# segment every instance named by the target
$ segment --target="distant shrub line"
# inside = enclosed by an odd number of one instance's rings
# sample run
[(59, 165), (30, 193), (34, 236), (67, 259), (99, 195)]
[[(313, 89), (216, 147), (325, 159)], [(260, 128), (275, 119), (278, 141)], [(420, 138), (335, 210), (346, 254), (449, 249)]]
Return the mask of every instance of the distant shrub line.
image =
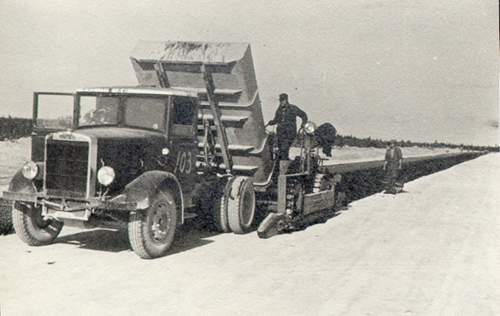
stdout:
[[(415, 146), (429, 148), (448, 148), (468, 150), (499, 152), (500, 148), (499, 146), (482, 146), (463, 144), (457, 144), (442, 142), (435, 141), (431, 143), (425, 142), (418, 142), (406, 140), (397, 140), (396, 144), (401, 147), (410, 147)], [(385, 148), (389, 143), (390, 141), (378, 139), (372, 139), (371, 137), (365, 138), (360, 138), (350, 135), (337, 135), (335, 141), (335, 145), (340, 147), (344, 146), (363, 147)]]
[(10, 117), (0, 117), (0, 140), (15, 139), (31, 135), (32, 131), (32, 120), (23, 118), (14, 118)]
[[(23, 118), (14, 118), (10, 117), (0, 117), (0, 140), (11, 139), (15, 139), (31, 135), (32, 131), (32, 120)], [(500, 152), (500, 146), (481, 146), (462, 144), (455, 144), (436, 141), (432, 143), (422, 142), (417, 142), (406, 140), (398, 140), (396, 145), (403, 147), (410, 147), (414, 146), (430, 148), (454, 148), (466, 150), (472, 150), (496, 152)], [(369, 147), (380, 148), (384, 148), (388, 145), (389, 141), (385, 140), (368, 138), (361, 138), (350, 135), (342, 135), (338, 134), (335, 141), (335, 146)]]

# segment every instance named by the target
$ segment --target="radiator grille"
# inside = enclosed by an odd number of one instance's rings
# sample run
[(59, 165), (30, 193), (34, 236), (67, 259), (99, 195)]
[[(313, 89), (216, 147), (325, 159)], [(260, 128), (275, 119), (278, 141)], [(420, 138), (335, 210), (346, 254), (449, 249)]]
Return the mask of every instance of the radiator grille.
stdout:
[(45, 166), (46, 170), (45, 183), (47, 194), (52, 195), (70, 197), (77, 197), (81, 198), (86, 197), (89, 151), (89, 145), (87, 142), (73, 141), (58, 141), (48, 140), (46, 150), (46, 162)]

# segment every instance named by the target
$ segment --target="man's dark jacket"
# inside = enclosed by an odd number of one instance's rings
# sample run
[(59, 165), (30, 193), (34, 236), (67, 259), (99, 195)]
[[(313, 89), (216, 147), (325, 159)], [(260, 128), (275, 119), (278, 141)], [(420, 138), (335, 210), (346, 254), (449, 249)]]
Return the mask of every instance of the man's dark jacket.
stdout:
[(280, 105), (276, 111), (274, 118), (267, 124), (272, 125), (277, 124), (277, 133), (278, 137), (285, 137), (293, 140), (296, 136), (297, 131), (296, 120), (297, 116), (301, 118), (304, 125), (308, 120), (307, 114), (295, 105), (291, 104), (287, 104), (285, 105)]

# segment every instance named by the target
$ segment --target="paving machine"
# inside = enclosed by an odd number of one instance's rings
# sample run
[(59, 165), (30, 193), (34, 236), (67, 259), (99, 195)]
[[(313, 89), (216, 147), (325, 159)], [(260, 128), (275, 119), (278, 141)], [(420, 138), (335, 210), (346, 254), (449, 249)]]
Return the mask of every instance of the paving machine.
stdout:
[[(251, 222), (254, 207), (260, 210), (259, 214), (263, 219), (257, 230), (259, 237), (266, 238), (283, 231), (294, 229), (319, 217), (324, 217), (324, 212), (333, 210), (337, 198), (336, 185), (342, 176), (320, 172), (321, 159), (317, 151), (317, 143), (314, 139), (315, 123), (309, 122), (299, 132), (300, 155), (292, 161), (279, 161), (276, 153), (277, 145), (274, 133), (265, 132), (264, 123), (251, 52), (249, 44), (241, 43), (171, 42), (153, 42), (141, 41), (137, 45), (131, 58), (139, 83), (146, 86), (167, 87), (199, 92), (201, 107), (198, 126), (199, 165), (215, 170), (221, 175), (246, 177), (255, 192), (255, 202), (248, 198), (239, 205), (240, 210), (231, 210), (225, 205), (216, 212), (218, 227), (223, 231), (230, 231), (232, 225), (226, 224), (227, 218), (231, 218), (234, 212)], [(221, 203), (231, 202), (235, 195), (232, 189), (234, 185), (229, 182)], [(288, 168), (279, 168), (280, 163), (288, 166)], [(279, 169), (287, 172), (279, 175)], [(200, 71), (204, 77), (199, 76)]]

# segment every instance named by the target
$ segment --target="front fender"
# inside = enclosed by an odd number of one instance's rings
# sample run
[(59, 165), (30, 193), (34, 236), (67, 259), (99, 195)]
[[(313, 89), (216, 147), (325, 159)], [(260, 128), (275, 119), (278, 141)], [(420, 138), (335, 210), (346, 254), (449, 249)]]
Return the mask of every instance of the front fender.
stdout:
[(31, 180), (26, 179), (23, 175), (21, 169), (16, 172), (16, 173), (9, 183), (9, 191), (14, 192), (36, 193), (36, 187), (33, 181)]
[(18, 192), (33, 193), (37, 192), (39, 188), (37, 188), (36, 182), (39, 182), (40, 186), (43, 179), (44, 162), (36, 162), (39, 169), (38, 175), (36, 176), (35, 181), (26, 179), (22, 173), (22, 167), (17, 171), (11, 180), (9, 184), (9, 191), (14, 192)]
[(178, 218), (184, 223), (184, 200), (180, 184), (176, 176), (170, 172), (160, 171), (147, 171), (135, 179), (126, 186), (123, 192), (120, 196), (120, 198), (128, 202), (136, 202), (139, 209), (145, 209), (148, 207), (151, 200), (156, 193), (163, 190), (169, 190), (173, 193), (179, 214)]

